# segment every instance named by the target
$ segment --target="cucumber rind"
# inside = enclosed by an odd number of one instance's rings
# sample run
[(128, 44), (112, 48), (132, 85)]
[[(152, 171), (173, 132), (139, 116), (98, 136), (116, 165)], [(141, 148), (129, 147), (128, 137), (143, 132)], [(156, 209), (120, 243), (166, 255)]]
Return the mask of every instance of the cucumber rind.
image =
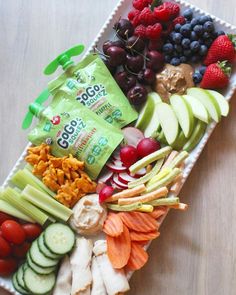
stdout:
[(19, 284), (16, 277), (17, 273), (15, 273), (12, 278), (12, 284), (15, 290), (21, 294), (26, 295), (30, 294), (27, 290), (23, 289)]
[(44, 241), (44, 236), (42, 233), (39, 238), (37, 240), (38, 245), (39, 249), (43, 255), (45, 255), (47, 258), (52, 259), (60, 259), (61, 257), (61, 255), (55, 254), (51, 252), (45, 244)]
[(26, 288), (25, 283), (23, 279), (24, 273), (24, 265), (21, 265), (19, 269), (17, 270), (16, 275), (16, 279), (18, 283), (18, 284), (23, 290), (27, 291)]
[(56, 259), (58, 260), (48, 258), (44, 255), (43, 255), (39, 249), (37, 241), (34, 241), (31, 246), (30, 250), (29, 251), (31, 260), (37, 265), (43, 268), (45, 268), (52, 267), (57, 265), (59, 261), (59, 259)]
[(46, 267), (42, 267), (37, 265), (33, 262), (31, 257), (29, 253), (27, 253), (27, 263), (29, 268), (30, 268), (35, 272), (42, 275), (46, 275), (51, 273), (55, 271), (56, 270), (56, 266), (47, 268)]
[[(44, 243), (46, 246), (52, 253), (60, 255), (64, 255), (71, 251), (75, 243), (75, 235), (74, 233), (69, 226), (59, 223), (56, 223), (49, 225), (46, 229), (43, 236), (44, 238)], [(61, 238), (61, 241), (59, 235), (63, 235), (61, 234), (65, 235)], [(58, 239), (58, 241), (54, 240)]]

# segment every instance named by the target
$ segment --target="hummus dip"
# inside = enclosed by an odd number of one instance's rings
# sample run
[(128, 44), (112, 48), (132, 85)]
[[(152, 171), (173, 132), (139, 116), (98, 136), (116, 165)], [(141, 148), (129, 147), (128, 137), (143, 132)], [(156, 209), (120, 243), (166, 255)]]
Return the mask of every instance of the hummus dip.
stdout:
[(161, 72), (156, 75), (157, 80), (156, 78), (155, 90), (161, 97), (164, 102), (169, 102), (169, 99), (171, 95), (176, 94), (182, 95), (186, 93), (187, 88), (194, 87), (194, 83), (193, 82), (192, 77), (194, 70), (190, 65), (186, 64), (182, 64), (178, 66), (173, 66), (169, 64), (167, 64)]
[(100, 205), (99, 201), (98, 194), (89, 194), (91, 195), (87, 195), (80, 199), (77, 203), (73, 208), (73, 214), (70, 220), (70, 224), (75, 231), (79, 234), (86, 235), (92, 235), (102, 230), (103, 224), (105, 220), (107, 215), (107, 211), (104, 207)]

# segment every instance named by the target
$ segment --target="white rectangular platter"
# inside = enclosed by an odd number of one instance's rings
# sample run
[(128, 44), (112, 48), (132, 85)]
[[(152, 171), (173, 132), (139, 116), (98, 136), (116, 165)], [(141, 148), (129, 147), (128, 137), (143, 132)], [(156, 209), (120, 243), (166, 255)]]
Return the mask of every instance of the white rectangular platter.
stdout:
[[(114, 37), (114, 33), (113, 26), (116, 21), (121, 17), (126, 17), (128, 13), (132, 6), (132, 0), (121, 0), (115, 8), (110, 16), (97, 36), (95, 40), (87, 52), (87, 53), (92, 52), (95, 46), (102, 51), (102, 45), (105, 41)], [(203, 149), (215, 127), (217, 123), (211, 123), (208, 127), (206, 132), (200, 142), (197, 146), (190, 154), (187, 160), (183, 175), (182, 186), (186, 180)], [(11, 171), (3, 184), (3, 187), (11, 186), (10, 179), (15, 172), (24, 165), (24, 158), (26, 154), (27, 146), (25, 150), (22, 154)], [(236, 33), (236, 27), (233, 26), (211, 15), (214, 21), (217, 30), (222, 30), (228, 33)], [(231, 99), (236, 89), (236, 72), (234, 68), (230, 81), (230, 86), (222, 93), (228, 101)], [(175, 2), (179, 4), (182, 11), (189, 8), (193, 9), (195, 16), (202, 15), (209, 15), (209, 14), (194, 6), (184, 1), (176, 0)], [(0, 278), (0, 287), (4, 288), (13, 294), (20, 295), (13, 289), (10, 278)], [(132, 275), (130, 272), (129, 277)]]

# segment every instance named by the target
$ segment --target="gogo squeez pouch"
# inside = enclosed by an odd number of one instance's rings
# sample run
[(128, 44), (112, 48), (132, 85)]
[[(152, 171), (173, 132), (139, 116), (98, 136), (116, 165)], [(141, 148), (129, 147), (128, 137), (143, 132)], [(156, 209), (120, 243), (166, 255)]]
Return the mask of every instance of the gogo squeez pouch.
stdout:
[(85, 162), (85, 169), (86, 171), (92, 179), (96, 179), (109, 157), (122, 140), (123, 136), (120, 130), (112, 126), (105, 121), (90, 110), (81, 104), (78, 104), (76, 100), (72, 100), (65, 97), (65, 94), (61, 95), (57, 93), (49, 106), (45, 108), (37, 103), (32, 103), (29, 107), (30, 112), (38, 117), (39, 121), (36, 127), (29, 133), (28, 137), (29, 141), (36, 145), (39, 145), (44, 142), (50, 145), (51, 147), (52, 154), (58, 157), (62, 157), (71, 154), (80, 160)]
[(48, 83), (48, 89), (53, 95), (59, 91), (61, 91), (69, 95), (70, 98), (79, 102), (90, 109), (98, 115), (114, 126), (121, 128), (137, 119), (138, 114), (133, 108), (119, 87), (102, 60), (97, 54), (90, 54), (76, 65), (70, 68), (64, 73), (54, 80)]

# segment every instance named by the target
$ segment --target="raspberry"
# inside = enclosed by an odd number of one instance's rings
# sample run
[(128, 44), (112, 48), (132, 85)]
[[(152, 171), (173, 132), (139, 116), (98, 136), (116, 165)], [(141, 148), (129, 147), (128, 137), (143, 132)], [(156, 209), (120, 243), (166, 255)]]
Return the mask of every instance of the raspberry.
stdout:
[(157, 40), (150, 40), (148, 44), (148, 48), (151, 52), (153, 50), (160, 51), (161, 51), (164, 44), (163, 40), (161, 39)]
[(145, 7), (141, 12), (139, 16), (140, 23), (147, 26), (150, 25), (152, 25), (156, 23), (156, 18), (152, 11), (149, 9), (151, 8)]
[(146, 37), (152, 40), (155, 40), (160, 38), (161, 36), (162, 31), (162, 27), (160, 23), (156, 23), (156, 24), (151, 26), (150, 24), (146, 29)]
[(128, 14), (128, 18), (131, 22), (135, 17), (139, 16), (140, 12), (139, 10), (135, 9), (133, 10), (131, 10)]
[(148, 0), (133, 0), (133, 7), (136, 8), (136, 9), (141, 11), (142, 10), (150, 4), (150, 1)]
[(154, 14), (158, 21), (163, 22), (168, 22), (170, 20), (171, 16), (170, 10), (166, 7), (163, 5), (161, 5), (157, 7), (154, 10)]
[(135, 29), (134, 34), (136, 36), (140, 36), (138, 37), (145, 38), (146, 36), (146, 27), (143, 25), (138, 25)]
[(168, 37), (173, 30), (174, 28), (174, 26), (172, 22), (170, 22), (164, 25), (166, 26), (164, 28), (163, 26), (162, 35), (164, 38), (166, 37), (167, 39)]
[(173, 24), (176, 25), (177, 24), (181, 24), (182, 25), (186, 23), (186, 19), (182, 16), (180, 16), (176, 17), (173, 21)]
[(166, 2), (162, 5), (164, 5), (164, 7), (168, 8), (170, 13), (171, 19), (172, 19), (176, 18), (179, 14), (180, 13), (180, 9), (179, 5), (175, 4), (171, 2)]

